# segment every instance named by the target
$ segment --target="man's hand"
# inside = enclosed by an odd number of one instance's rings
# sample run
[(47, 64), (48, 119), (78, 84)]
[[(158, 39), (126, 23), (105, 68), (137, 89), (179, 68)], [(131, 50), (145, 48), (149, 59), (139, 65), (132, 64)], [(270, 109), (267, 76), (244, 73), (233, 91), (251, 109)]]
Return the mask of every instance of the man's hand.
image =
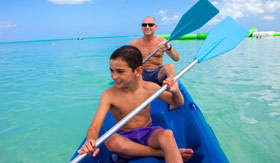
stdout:
[(166, 44), (166, 41), (162, 41), (159, 45), (159, 50), (163, 51), (164, 52), (169, 51), (167, 50), (171, 48), (171, 44), (169, 43)]
[(95, 157), (99, 152), (100, 149), (98, 148), (96, 148), (96, 141), (93, 139), (88, 139), (84, 144), (78, 151), (78, 152), (80, 155), (86, 153), (91, 156)]

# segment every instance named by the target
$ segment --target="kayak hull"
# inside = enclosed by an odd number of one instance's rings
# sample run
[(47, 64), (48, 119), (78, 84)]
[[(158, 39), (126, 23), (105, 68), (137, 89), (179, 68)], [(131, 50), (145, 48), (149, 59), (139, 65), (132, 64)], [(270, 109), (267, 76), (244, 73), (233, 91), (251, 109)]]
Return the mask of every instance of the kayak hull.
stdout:
[[(206, 121), (198, 106), (195, 104), (190, 95), (181, 83), (179, 81), (179, 87), (183, 95), (185, 100), (185, 104), (179, 108), (173, 111), (168, 111), (168, 105), (162, 101), (158, 99), (154, 100), (151, 104), (151, 114), (153, 125), (159, 125), (167, 129), (171, 129), (173, 131), (177, 144), (179, 148), (192, 148), (195, 152), (193, 158), (188, 162), (193, 163), (218, 163), (229, 162), (226, 156), (221, 148), (215, 135), (213, 131)], [(86, 163), (90, 162), (93, 163), (112, 162), (112, 153), (107, 150), (103, 143), (100, 147), (100, 153), (95, 157), (86, 156), (81, 162)], [(165, 159), (153, 157), (145, 157), (134, 159), (129, 161), (129, 163), (138, 163), (142, 162), (149, 163), (163, 163)], [(100, 133), (101, 135), (111, 128), (115, 123), (115, 122), (110, 112), (106, 117)], [(71, 159), (71, 160), (78, 155), (77, 150)], [(79, 149), (85, 141), (85, 138), (78, 148)]]

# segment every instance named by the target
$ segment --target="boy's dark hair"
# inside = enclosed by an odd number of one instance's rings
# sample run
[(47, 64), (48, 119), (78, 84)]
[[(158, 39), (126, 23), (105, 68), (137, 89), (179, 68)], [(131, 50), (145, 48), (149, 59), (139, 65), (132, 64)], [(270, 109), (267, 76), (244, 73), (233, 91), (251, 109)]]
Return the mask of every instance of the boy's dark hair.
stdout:
[(124, 45), (126, 46), (123, 46), (114, 51), (110, 58), (110, 60), (113, 59), (121, 58), (123, 61), (127, 62), (128, 65), (133, 71), (140, 66), (142, 66), (142, 55), (139, 49), (133, 46), (129, 45)]

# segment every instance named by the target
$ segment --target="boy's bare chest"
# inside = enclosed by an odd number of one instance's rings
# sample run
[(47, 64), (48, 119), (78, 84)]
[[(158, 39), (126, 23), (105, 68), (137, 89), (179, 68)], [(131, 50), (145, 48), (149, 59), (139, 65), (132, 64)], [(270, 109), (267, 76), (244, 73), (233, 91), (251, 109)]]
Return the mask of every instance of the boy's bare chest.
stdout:
[(136, 92), (138, 93), (130, 94), (120, 94), (116, 97), (114, 97), (113, 101), (112, 105), (113, 103), (114, 108), (118, 109), (119, 111), (123, 113), (127, 113), (133, 110), (140, 105), (147, 99), (150, 97), (150, 93), (148, 92)]

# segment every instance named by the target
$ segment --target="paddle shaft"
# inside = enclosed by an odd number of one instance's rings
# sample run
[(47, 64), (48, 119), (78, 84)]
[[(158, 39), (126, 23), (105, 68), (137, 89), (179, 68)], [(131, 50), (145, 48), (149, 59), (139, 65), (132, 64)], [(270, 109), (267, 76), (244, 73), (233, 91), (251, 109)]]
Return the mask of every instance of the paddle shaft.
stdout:
[[(159, 48), (158, 48), (146, 58), (144, 60), (142, 63), (143, 64), (148, 60), (159, 51)], [(164, 44), (166, 45), (166, 44), (170, 42), (168, 39)]]
[[(159, 89), (151, 96), (145, 101), (135, 109), (132, 111), (121, 120), (105, 133), (100, 137), (96, 140), (96, 147), (98, 147), (123, 126), (131, 119), (142, 110), (155, 99), (162, 93), (167, 90), (167, 85), (164, 85)], [(179, 79), (183, 74), (189, 70), (197, 63), (198, 63), (198, 60), (195, 60), (192, 62), (183, 69), (176, 75), (174, 79), (175, 81)], [(81, 154), (83, 155), (78, 155), (76, 158), (71, 161), (71, 163), (76, 163), (82, 160), (87, 154)]]

